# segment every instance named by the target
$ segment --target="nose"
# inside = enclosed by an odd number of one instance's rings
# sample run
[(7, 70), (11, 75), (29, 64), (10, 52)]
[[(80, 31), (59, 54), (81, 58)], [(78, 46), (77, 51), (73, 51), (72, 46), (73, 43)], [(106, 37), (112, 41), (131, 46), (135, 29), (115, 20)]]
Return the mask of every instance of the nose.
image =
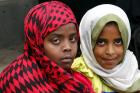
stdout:
[(115, 47), (114, 49), (113, 44), (109, 44), (106, 49), (106, 54), (109, 55), (113, 55), (115, 52)]
[(72, 45), (69, 41), (65, 41), (63, 45), (63, 51), (71, 51)]

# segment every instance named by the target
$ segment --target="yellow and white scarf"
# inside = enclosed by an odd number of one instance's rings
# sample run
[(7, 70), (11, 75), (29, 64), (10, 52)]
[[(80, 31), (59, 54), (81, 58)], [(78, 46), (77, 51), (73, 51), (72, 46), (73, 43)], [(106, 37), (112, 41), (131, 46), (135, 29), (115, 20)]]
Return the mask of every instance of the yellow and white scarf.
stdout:
[[(133, 92), (139, 90), (140, 90), (140, 70), (138, 70), (138, 66), (136, 58), (134, 54), (130, 51), (128, 49), (129, 44), (131, 36), (131, 31), (129, 21), (127, 16), (125, 12), (120, 8), (116, 6), (108, 4), (102, 4), (104, 5), (99, 5), (87, 11), (83, 17), (80, 23), (79, 31), (80, 35), (80, 39), (81, 43), (80, 46), (83, 57), (85, 63), (91, 71), (99, 76), (104, 80), (106, 84), (118, 90), (128, 92)], [(125, 52), (124, 57), (121, 63), (113, 69), (109, 70), (102, 68), (97, 62), (92, 51), (93, 48), (96, 40), (99, 35), (104, 25), (105, 24), (110, 21), (116, 21), (119, 27), (124, 45)], [(74, 69), (75, 66), (74, 65), (76, 61), (75, 61), (72, 67)], [(96, 37), (92, 39), (91, 35), (95, 36)], [(95, 41), (91, 41), (94, 39), (95, 39)], [(104, 23), (102, 24), (100, 25), (100, 23)], [(97, 26), (98, 24), (99, 26)], [(100, 32), (98, 32), (99, 30)]]

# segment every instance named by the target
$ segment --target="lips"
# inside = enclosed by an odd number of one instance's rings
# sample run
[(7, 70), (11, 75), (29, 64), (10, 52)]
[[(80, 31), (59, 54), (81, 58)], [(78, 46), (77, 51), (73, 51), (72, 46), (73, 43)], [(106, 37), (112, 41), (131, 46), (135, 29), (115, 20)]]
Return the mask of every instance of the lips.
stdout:
[(116, 58), (111, 59), (102, 59), (109, 64), (110, 64), (114, 63), (115, 59)]
[(70, 63), (74, 60), (73, 59), (71, 56), (67, 56), (61, 59), (62, 64), (63, 63)]

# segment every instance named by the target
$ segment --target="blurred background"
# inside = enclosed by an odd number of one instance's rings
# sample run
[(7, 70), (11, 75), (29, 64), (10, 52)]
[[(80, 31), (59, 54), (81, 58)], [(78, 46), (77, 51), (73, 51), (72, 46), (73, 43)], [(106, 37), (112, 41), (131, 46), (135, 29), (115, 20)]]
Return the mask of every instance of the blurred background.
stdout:
[(0, 0), (0, 71), (13, 60), (19, 55), (23, 52), (24, 33), (24, 25), (23, 21), (26, 14), (30, 8), (38, 3), (38, 1), (36, 0)]

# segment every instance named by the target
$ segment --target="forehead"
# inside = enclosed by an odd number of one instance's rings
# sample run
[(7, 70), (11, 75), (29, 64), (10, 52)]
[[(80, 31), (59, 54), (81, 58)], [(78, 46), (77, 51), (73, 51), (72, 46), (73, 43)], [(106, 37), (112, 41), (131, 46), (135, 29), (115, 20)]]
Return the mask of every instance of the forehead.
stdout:
[(110, 22), (112, 23), (107, 23), (104, 27), (99, 36), (100, 37), (105, 37), (110, 38), (115, 37), (113, 38), (121, 37), (121, 35), (118, 27), (116, 23), (112, 22), (114, 23)]
[(91, 32), (92, 36), (91, 34), (92, 42), (92, 46), (94, 47), (96, 43), (96, 41), (101, 33), (102, 31), (102, 30), (107, 23), (113, 21), (117, 23), (118, 24), (118, 28), (121, 34), (122, 39), (125, 46), (126, 47), (127, 47), (128, 39), (128, 31), (125, 24), (122, 20), (123, 19), (119, 19), (121, 18), (116, 15), (112, 14), (108, 14), (102, 17), (96, 22), (95, 26), (93, 26), (93, 28)]
[(57, 30), (68, 30), (69, 32), (69, 30), (73, 29), (77, 30), (76, 25), (73, 23), (69, 23), (64, 25), (63, 25), (58, 28)]

